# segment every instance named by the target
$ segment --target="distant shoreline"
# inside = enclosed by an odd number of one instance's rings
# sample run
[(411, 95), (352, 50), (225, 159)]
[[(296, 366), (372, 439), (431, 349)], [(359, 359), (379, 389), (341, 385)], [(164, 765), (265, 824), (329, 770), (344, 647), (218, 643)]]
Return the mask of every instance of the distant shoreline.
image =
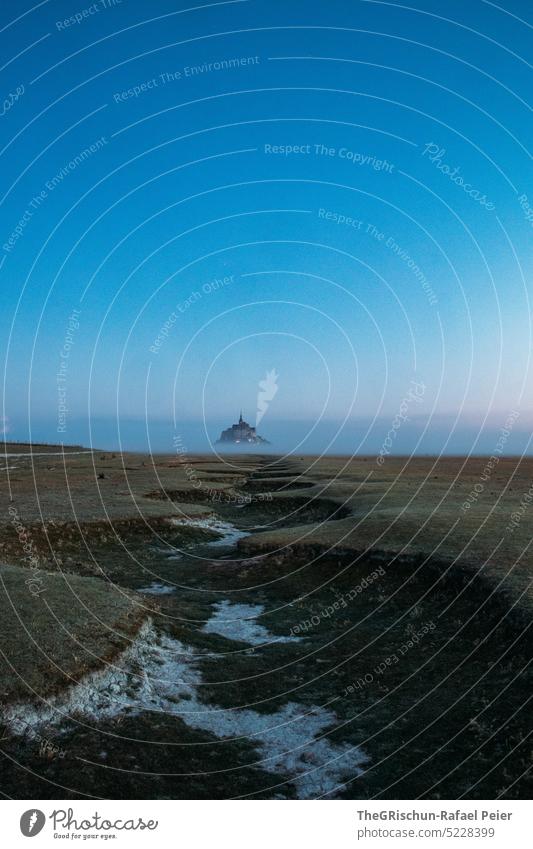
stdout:
[(43, 453), (51, 453), (77, 451), (90, 451), (99, 449), (88, 449), (80, 445), (66, 445), (50, 443), (36, 442), (26, 442), (5, 441), (0, 443), (0, 454), (15, 453), (33, 453), (33, 449), (38, 449)]
[[(0, 455), (5, 455), (11, 453), (25, 453), (32, 454), (34, 449), (39, 449), (40, 453), (71, 453), (76, 452), (125, 455), (144, 457), (175, 457), (174, 451), (156, 451), (150, 452), (137, 449), (125, 449), (94, 447), (89, 447), (78, 444), (68, 444), (40, 442), (14, 441), (0, 442)], [(454, 453), (450, 454), (424, 453), (403, 454), (399, 453), (389, 455), (389, 459), (402, 460), (432, 460), (439, 459), (454, 460), (483, 459), (492, 456), (487, 452), (472, 453), (466, 454)], [(277, 453), (269, 452), (264, 456), (274, 457), (313, 458), (344, 459), (356, 459), (364, 462), (368, 461), (375, 462), (376, 456), (371, 454), (326, 453), (308, 452), (286, 453), (281, 451)], [(215, 451), (189, 451), (185, 456), (198, 457), (262, 456), (262, 451), (246, 451), (237, 449), (233, 452), (229, 450), (219, 453)], [(506, 460), (520, 460), (530, 458), (530, 454), (503, 454)]]

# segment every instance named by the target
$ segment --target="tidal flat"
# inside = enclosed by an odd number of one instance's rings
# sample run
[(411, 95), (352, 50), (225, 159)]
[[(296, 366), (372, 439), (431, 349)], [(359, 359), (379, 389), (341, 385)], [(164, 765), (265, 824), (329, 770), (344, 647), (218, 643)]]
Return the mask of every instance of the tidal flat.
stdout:
[(487, 457), (371, 458), (251, 455), (145, 455), (5, 444), (0, 464), (0, 665), (1, 789), (11, 798), (184, 798), (511, 799), (531, 797), (531, 576), (531, 459), (501, 458), (487, 473)]

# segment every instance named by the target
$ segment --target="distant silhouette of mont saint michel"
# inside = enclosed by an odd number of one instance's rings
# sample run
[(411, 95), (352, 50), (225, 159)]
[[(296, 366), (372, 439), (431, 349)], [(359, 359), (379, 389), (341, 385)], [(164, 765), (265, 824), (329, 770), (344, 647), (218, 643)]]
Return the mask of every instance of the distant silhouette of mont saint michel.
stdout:
[(240, 443), (263, 444), (270, 444), (267, 440), (257, 434), (256, 429), (244, 420), (241, 411), (238, 423), (232, 425), (228, 428), (222, 431), (217, 444), (226, 443), (238, 444)]

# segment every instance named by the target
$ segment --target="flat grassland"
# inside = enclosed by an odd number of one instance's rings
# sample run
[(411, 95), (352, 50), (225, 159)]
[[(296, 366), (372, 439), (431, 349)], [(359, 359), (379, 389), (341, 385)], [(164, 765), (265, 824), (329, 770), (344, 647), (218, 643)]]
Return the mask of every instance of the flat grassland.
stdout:
[[(201, 701), (211, 708), (271, 714), (294, 702), (303, 707), (329, 706), (336, 718), (326, 736), (333, 745), (359, 747), (366, 755), (366, 766), (330, 792), (344, 798), (524, 798), (530, 796), (531, 727), (529, 663), (531, 655), (531, 528), (533, 460), (512, 458), (389, 458), (380, 467), (373, 458), (246, 455), (155, 456), (7, 445), (0, 461), (0, 706), (5, 712), (18, 702), (34, 704), (68, 691), (91, 671), (118, 661), (149, 618), (161, 634), (195, 650), (202, 678)], [(4, 732), (1, 772), (3, 791), (19, 798), (102, 796), (132, 798), (288, 798), (299, 793), (293, 777), (280, 768), (276, 775), (261, 762), (254, 738), (221, 740), (175, 716), (139, 711), (90, 725), (75, 722), (46, 732), (68, 755), (62, 759)], [(240, 632), (205, 628), (221, 604), (254, 607), (273, 640), (253, 647)], [(214, 518), (243, 531), (239, 538), (216, 550)], [(165, 584), (168, 595), (144, 592), (153, 581)], [(312, 765), (314, 740), (310, 741), (308, 759)]]

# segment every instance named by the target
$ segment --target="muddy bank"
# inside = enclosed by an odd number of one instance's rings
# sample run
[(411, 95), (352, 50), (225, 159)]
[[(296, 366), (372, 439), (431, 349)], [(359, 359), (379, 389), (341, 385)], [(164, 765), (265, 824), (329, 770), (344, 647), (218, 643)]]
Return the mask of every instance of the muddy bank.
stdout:
[(92, 670), (101, 667), (119, 655), (136, 636), (146, 616), (136, 596), (111, 587), (102, 580), (70, 574), (58, 574), (38, 568), (31, 569), (4, 565), (0, 567), (0, 642), (3, 650), (0, 656), (1, 707), (31, 697), (34, 703), (66, 688)]
[(161, 500), (182, 503), (211, 503), (214, 495), (222, 496), (227, 493), (234, 494), (231, 489), (220, 489), (211, 487), (207, 485), (198, 485), (197, 487), (177, 489), (157, 489), (146, 493), (144, 497), (156, 500)]
[(30, 566), (30, 555), (38, 560), (43, 568), (52, 571), (63, 569), (83, 575), (101, 575), (107, 559), (111, 561), (116, 557), (123, 556), (127, 562), (129, 551), (141, 550), (156, 540), (171, 547), (184, 547), (216, 538), (217, 534), (193, 519), (189, 525), (186, 519), (176, 524), (173, 516), (145, 519), (141, 518), (77, 523), (52, 520), (42, 523), (25, 524), (23, 517), (18, 517), (15, 523), (2, 527), (0, 537), (0, 561), (17, 563), (22, 566)]
[(269, 492), (288, 491), (300, 489), (308, 489), (314, 486), (314, 481), (296, 480), (285, 477), (267, 477), (263, 478), (250, 478), (239, 488), (245, 492)]
[(344, 518), (350, 515), (350, 510), (343, 505), (328, 499), (317, 497), (303, 497), (281, 494), (275, 494), (270, 498), (265, 498), (261, 501), (260, 496), (256, 496), (251, 502), (243, 507), (243, 515), (248, 519), (254, 519), (257, 531), (282, 528), (303, 524), (311, 524), (319, 522), (329, 522), (336, 519)]

